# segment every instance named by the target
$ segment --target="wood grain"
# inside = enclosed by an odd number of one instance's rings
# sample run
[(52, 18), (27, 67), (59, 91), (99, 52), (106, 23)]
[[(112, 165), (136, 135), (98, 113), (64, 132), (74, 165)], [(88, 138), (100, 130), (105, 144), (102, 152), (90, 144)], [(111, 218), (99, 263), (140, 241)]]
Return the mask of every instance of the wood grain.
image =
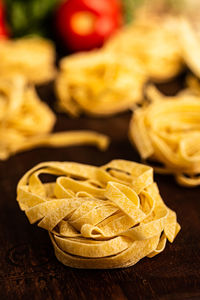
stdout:
[[(108, 270), (78, 270), (66, 267), (56, 260), (47, 232), (29, 223), (25, 215), (18, 207), (16, 200), (16, 185), (21, 176), (29, 169), (39, 162), (52, 160), (67, 161), (74, 161), (99, 165), (117, 158), (139, 161), (139, 156), (129, 143), (127, 132), (131, 113), (125, 113), (120, 115), (106, 119), (95, 119), (83, 117), (79, 119), (69, 119), (65, 114), (58, 114), (58, 120), (54, 131), (72, 129), (92, 129), (109, 135), (112, 140), (109, 150), (103, 153), (92, 147), (75, 147), (55, 149), (41, 148), (16, 155), (5, 162), (0, 162), (0, 299), (73, 299), (77, 300), (82, 299), (111, 299), (115, 300), (136, 299), (159, 299), (164, 300), (183, 299), (200, 299), (200, 188), (189, 189), (178, 186), (171, 176), (155, 176), (163, 198), (167, 205), (177, 212), (178, 220), (183, 228), (173, 244), (168, 243), (164, 252), (152, 259), (146, 258), (142, 260), (134, 266), (126, 269)], [(55, 99), (52, 90), (52, 85), (39, 88), (40, 96), (53, 107)], [(169, 94), (174, 92), (181, 85), (177, 83), (159, 86)]]

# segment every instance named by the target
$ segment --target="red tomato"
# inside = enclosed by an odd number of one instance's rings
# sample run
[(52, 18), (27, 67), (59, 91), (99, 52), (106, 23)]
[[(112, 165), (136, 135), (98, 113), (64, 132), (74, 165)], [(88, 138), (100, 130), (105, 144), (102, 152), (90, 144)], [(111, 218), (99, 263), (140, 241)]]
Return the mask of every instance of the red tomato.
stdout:
[(3, 2), (0, 0), (0, 38), (6, 38), (8, 37), (8, 33), (5, 23), (5, 15)]
[(56, 26), (59, 34), (62, 39), (68, 48), (74, 51), (89, 50), (96, 47), (100, 47), (104, 42), (115, 30), (119, 28), (122, 23), (122, 13), (120, 4), (119, 0), (68, 0), (62, 3), (57, 12), (56, 17)]

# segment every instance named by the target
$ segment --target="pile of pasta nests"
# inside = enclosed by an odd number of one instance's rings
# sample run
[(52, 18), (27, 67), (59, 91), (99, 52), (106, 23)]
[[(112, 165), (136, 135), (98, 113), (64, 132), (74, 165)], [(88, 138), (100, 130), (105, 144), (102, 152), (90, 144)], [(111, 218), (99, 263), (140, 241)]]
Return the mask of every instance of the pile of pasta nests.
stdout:
[[(134, 110), (129, 130), (130, 140), (138, 150), (143, 161), (152, 165), (157, 172), (174, 174), (178, 183), (190, 187), (200, 185), (200, 81), (194, 77), (188, 78), (188, 88), (173, 97), (167, 97), (158, 92), (155, 88), (147, 84), (149, 79), (158, 82), (166, 81), (178, 75), (183, 69), (185, 64), (200, 78), (199, 55), (200, 42), (190, 23), (184, 19), (177, 19), (168, 16), (148, 23), (143, 19), (139, 19), (116, 34), (100, 49), (68, 56), (60, 61), (60, 71), (55, 68), (55, 51), (51, 42), (36, 38), (0, 42), (0, 160), (5, 160), (15, 153), (40, 146), (50, 146), (55, 147), (85, 144), (94, 144), (104, 151), (110, 142), (107, 136), (91, 131), (72, 131), (52, 133), (53, 127), (56, 121), (56, 116), (46, 104), (40, 100), (33, 85), (55, 80), (57, 100), (57, 108), (77, 118), (83, 113), (96, 117), (109, 116), (129, 109)], [(96, 167), (73, 163), (49, 162), (40, 164), (26, 173), (19, 182), (17, 190), (17, 198), (20, 208), (24, 210), (30, 222), (48, 230), (57, 257), (64, 265), (80, 268), (112, 268), (127, 267), (133, 265), (145, 256), (152, 257), (164, 250), (167, 238), (172, 243), (180, 229), (176, 219), (176, 214), (165, 205), (153, 180), (153, 169), (148, 166), (126, 161), (117, 160), (101, 167)], [(55, 181), (47, 183), (41, 181), (40, 174), (50, 174), (55, 176)], [(144, 101), (144, 89), (148, 100)]]
[[(148, 23), (144, 18), (136, 20), (133, 24), (122, 29), (108, 41), (102, 49), (70, 56), (61, 60), (60, 66), (61, 70), (56, 80), (56, 89), (59, 108), (73, 116), (77, 117), (83, 112), (89, 115), (100, 116), (106, 116), (129, 109), (133, 110), (133, 116), (130, 126), (130, 136), (132, 144), (137, 148), (143, 160), (147, 163), (147, 159), (161, 163), (161, 168), (156, 167), (155, 171), (173, 174), (179, 184), (192, 187), (200, 184), (200, 147), (199, 138), (200, 134), (199, 125), (200, 112), (199, 107), (200, 103), (199, 94), (189, 85), (187, 90), (171, 98), (162, 95), (158, 98), (156, 93), (147, 99), (152, 103), (145, 102), (143, 93), (148, 79), (160, 82), (168, 80), (180, 73), (185, 63), (200, 78), (200, 51), (200, 40), (197, 33), (194, 29), (192, 22), (180, 17), (165, 16), (161, 19), (157, 17)], [(196, 91), (200, 85), (197, 81)], [(143, 105), (138, 109), (137, 104)], [(168, 112), (170, 106), (171, 113)], [(151, 109), (155, 113), (150, 113)]]
[[(194, 106), (198, 108), (199, 96), (190, 85), (187, 91), (188, 97), (184, 99), (178, 95), (173, 97), (173, 101), (163, 96), (158, 98), (155, 94), (149, 98), (151, 105), (144, 101), (144, 91), (148, 78), (157, 81), (165, 81), (177, 75), (183, 68), (184, 61), (199, 77), (199, 55), (200, 41), (191, 24), (186, 19), (169, 16), (164, 17), (152, 19), (152, 22), (148, 22), (143, 18), (124, 28), (115, 35), (100, 49), (72, 55), (62, 59), (60, 63), (60, 71), (57, 72), (54, 65), (55, 53), (52, 43), (39, 38), (1, 41), (0, 46), (1, 59), (0, 66), (0, 83), (2, 94), (0, 98), (0, 105), (2, 109), (0, 121), (0, 134), (2, 138), (0, 145), (0, 159), (5, 159), (14, 153), (38, 146), (63, 146), (81, 144), (101, 144), (103, 149), (108, 145), (108, 137), (100, 135), (94, 132), (74, 132), (51, 134), (56, 117), (46, 105), (40, 101), (31, 84), (41, 83), (55, 78), (55, 90), (58, 98), (57, 105), (59, 109), (68, 113), (72, 116), (77, 117), (83, 112), (93, 116), (107, 116), (130, 109), (135, 110), (130, 127), (130, 135), (132, 143), (138, 150), (141, 155), (142, 159), (155, 160), (162, 164), (162, 168), (155, 168), (155, 170), (174, 174), (179, 184), (190, 186), (200, 185), (199, 173), (200, 157), (198, 143), (194, 143), (194, 139), (198, 140), (200, 135), (198, 120), (199, 109), (197, 108), (195, 121), (192, 121), (193, 117), (192, 110)], [(165, 126), (158, 113), (153, 115), (158, 118), (151, 124), (145, 123), (142, 111), (147, 111), (154, 107), (154, 111), (159, 111), (161, 106), (165, 109), (169, 106), (176, 110), (176, 114), (165, 113)], [(174, 126), (170, 125), (171, 119), (181, 114), (183, 110), (185, 117), (181, 116), (181, 121)], [(192, 105), (186, 106), (187, 100)], [(143, 108), (137, 107), (138, 102)], [(44, 113), (44, 118), (38, 117)]]

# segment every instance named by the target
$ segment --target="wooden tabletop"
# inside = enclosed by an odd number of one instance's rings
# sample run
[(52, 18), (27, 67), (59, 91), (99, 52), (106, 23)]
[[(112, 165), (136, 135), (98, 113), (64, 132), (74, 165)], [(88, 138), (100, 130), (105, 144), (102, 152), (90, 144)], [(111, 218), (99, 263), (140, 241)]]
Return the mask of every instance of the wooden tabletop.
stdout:
[[(172, 245), (168, 242), (164, 252), (153, 258), (145, 258), (138, 262), (135, 266), (124, 269), (108, 270), (95, 270), (73, 269), (65, 266), (58, 262), (54, 255), (52, 246), (47, 232), (35, 225), (30, 225), (24, 213), (20, 210), (16, 201), (16, 186), (18, 181), (25, 172), (38, 163), (44, 161), (72, 161), (100, 165), (118, 158), (139, 161), (139, 156), (132, 147), (128, 139), (127, 134), (131, 112), (105, 119), (98, 119), (83, 117), (79, 119), (71, 119), (63, 114), (59, 114), (55, 130), (86, 129), (92, 129), (111, 136), (112, 142), (107, 152), (101, 152), (93, 147), (75, 147), (54, 149), (46, 148), (40, 148), (15, 155), (5, 162), (0, 162), (0, 299), (38, 299), (78, 299), (111, 299), (115, 300), (132, 299), (156, 299), (169, 300), (200, 299), (200, 187), (191, 189), (179, 187), (171, 176), (155, 175), (162, 196), (166, 204), (177, 212), (178, 220), (182, 228)], [(40, 96), (53, 108), (54, 98), (51, 85), (39, 89)], [(168, 84), (159, 87), (169, 93), (177, 89), (177, 85)]]

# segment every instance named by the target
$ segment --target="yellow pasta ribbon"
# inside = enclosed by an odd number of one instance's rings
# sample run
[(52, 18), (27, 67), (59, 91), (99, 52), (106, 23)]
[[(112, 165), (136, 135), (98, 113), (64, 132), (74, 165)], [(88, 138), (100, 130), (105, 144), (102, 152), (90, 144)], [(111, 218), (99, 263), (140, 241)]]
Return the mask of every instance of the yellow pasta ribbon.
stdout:
[(200, 46), (200, 33), (199, 18), (193, 18), (191, 19), (182, 17), (179, 21), (179, 42), (181, 47), (182, 53), (183, 58), (185, 63), (198, 78), (200, 78), (200, 50), (199, 52)]
[(143, 160), (149, 159), (151, 162), (156, 161), (161, 163), (162, 167), (154, 167), (157, 172), (174, 174), (175, 177), (178, 183), (190, 187), (200, 185), (200, 101), (199, 97), (187, 92), (183, 92), (176, 96), (172, 97), (167, 97), (162, 95), (152, 87), (150, 87), (147, 93), (153, 101), (149, 104), (145, 104), (142, 108), (138, 108), (134, 113), (130, 125), (130, 136), (131, 140), (138, 150)]
[(33, 86), (29, 85), (25, 79), (25, 78), (20, 75), (14, 75), (12, 76), (0, 78), (0, 160), (4, 160), (15, 153), (40, 146), (49, 146), (53, 147), (68, 146), (87, 144), (94, 144), (102, 150), (107, 148), (109, 141), (108, 137), (102, 134), (97, 133), (93, 131), (76, 131), (60, 132), (51, 134), (56, 118), (54, 114), (46, 104), (39, 99)]
[(135, 103), (141, 101), (142, 97), (142, 91), (146, 78), (145, 72), (135, 59), (123, 55), (119, 55), (115, 53), (108, 53), (102, 50), (89, 51), (91, 52), (75, 54), (67, 57), (61, 60), (60, 65), (61, 70), (57, 77), (55, 87), (58, 100), (58, 104), (59, 108), (73, 116), (78, 116), (83, 112), (90, 115), (101, 116), (114, 114), (132, 108)]
[[(127, 267), (133, 265), (146, 256), (152, 257), (164, 250), (167, 238), (172, 243), (180, 229), (176, 219), (176, 214), (165, 205), (160, 195), (156, 184), (153, 180), (153, 168), (138, 163), (122, 160), (115, 160), (103, 166), (99, 167), (70, 162), (44, 162), (34, 167), (23, 176), (17, 185), (17, 200), (20, 207), (25, 213), (31, 223), (37, 223), (39, 227), (48, 230), (58, 260), (68, 266), (78, 268), (93, 268), (98, 269)], [(51, 174), (51, 179), (44, 177)]]
[(14, 75), (19, 73), (23, 75), (30, 81), (37, 84), (40, 84), (48, 81), (54, 79), (56, 74), (55, 63), (55, 50), (52, 42), (41, 38), (20, 38), (22, 39), (10, 40), (0, 40), (0, 76)]
[(186, 81), (187, 89), (185, 89), (185, 92), (189, 93), (196, 96), (200, 96), (200, 82), (198, 78), (193, 76), (194, 75), (189, 75), (186, 77)]

